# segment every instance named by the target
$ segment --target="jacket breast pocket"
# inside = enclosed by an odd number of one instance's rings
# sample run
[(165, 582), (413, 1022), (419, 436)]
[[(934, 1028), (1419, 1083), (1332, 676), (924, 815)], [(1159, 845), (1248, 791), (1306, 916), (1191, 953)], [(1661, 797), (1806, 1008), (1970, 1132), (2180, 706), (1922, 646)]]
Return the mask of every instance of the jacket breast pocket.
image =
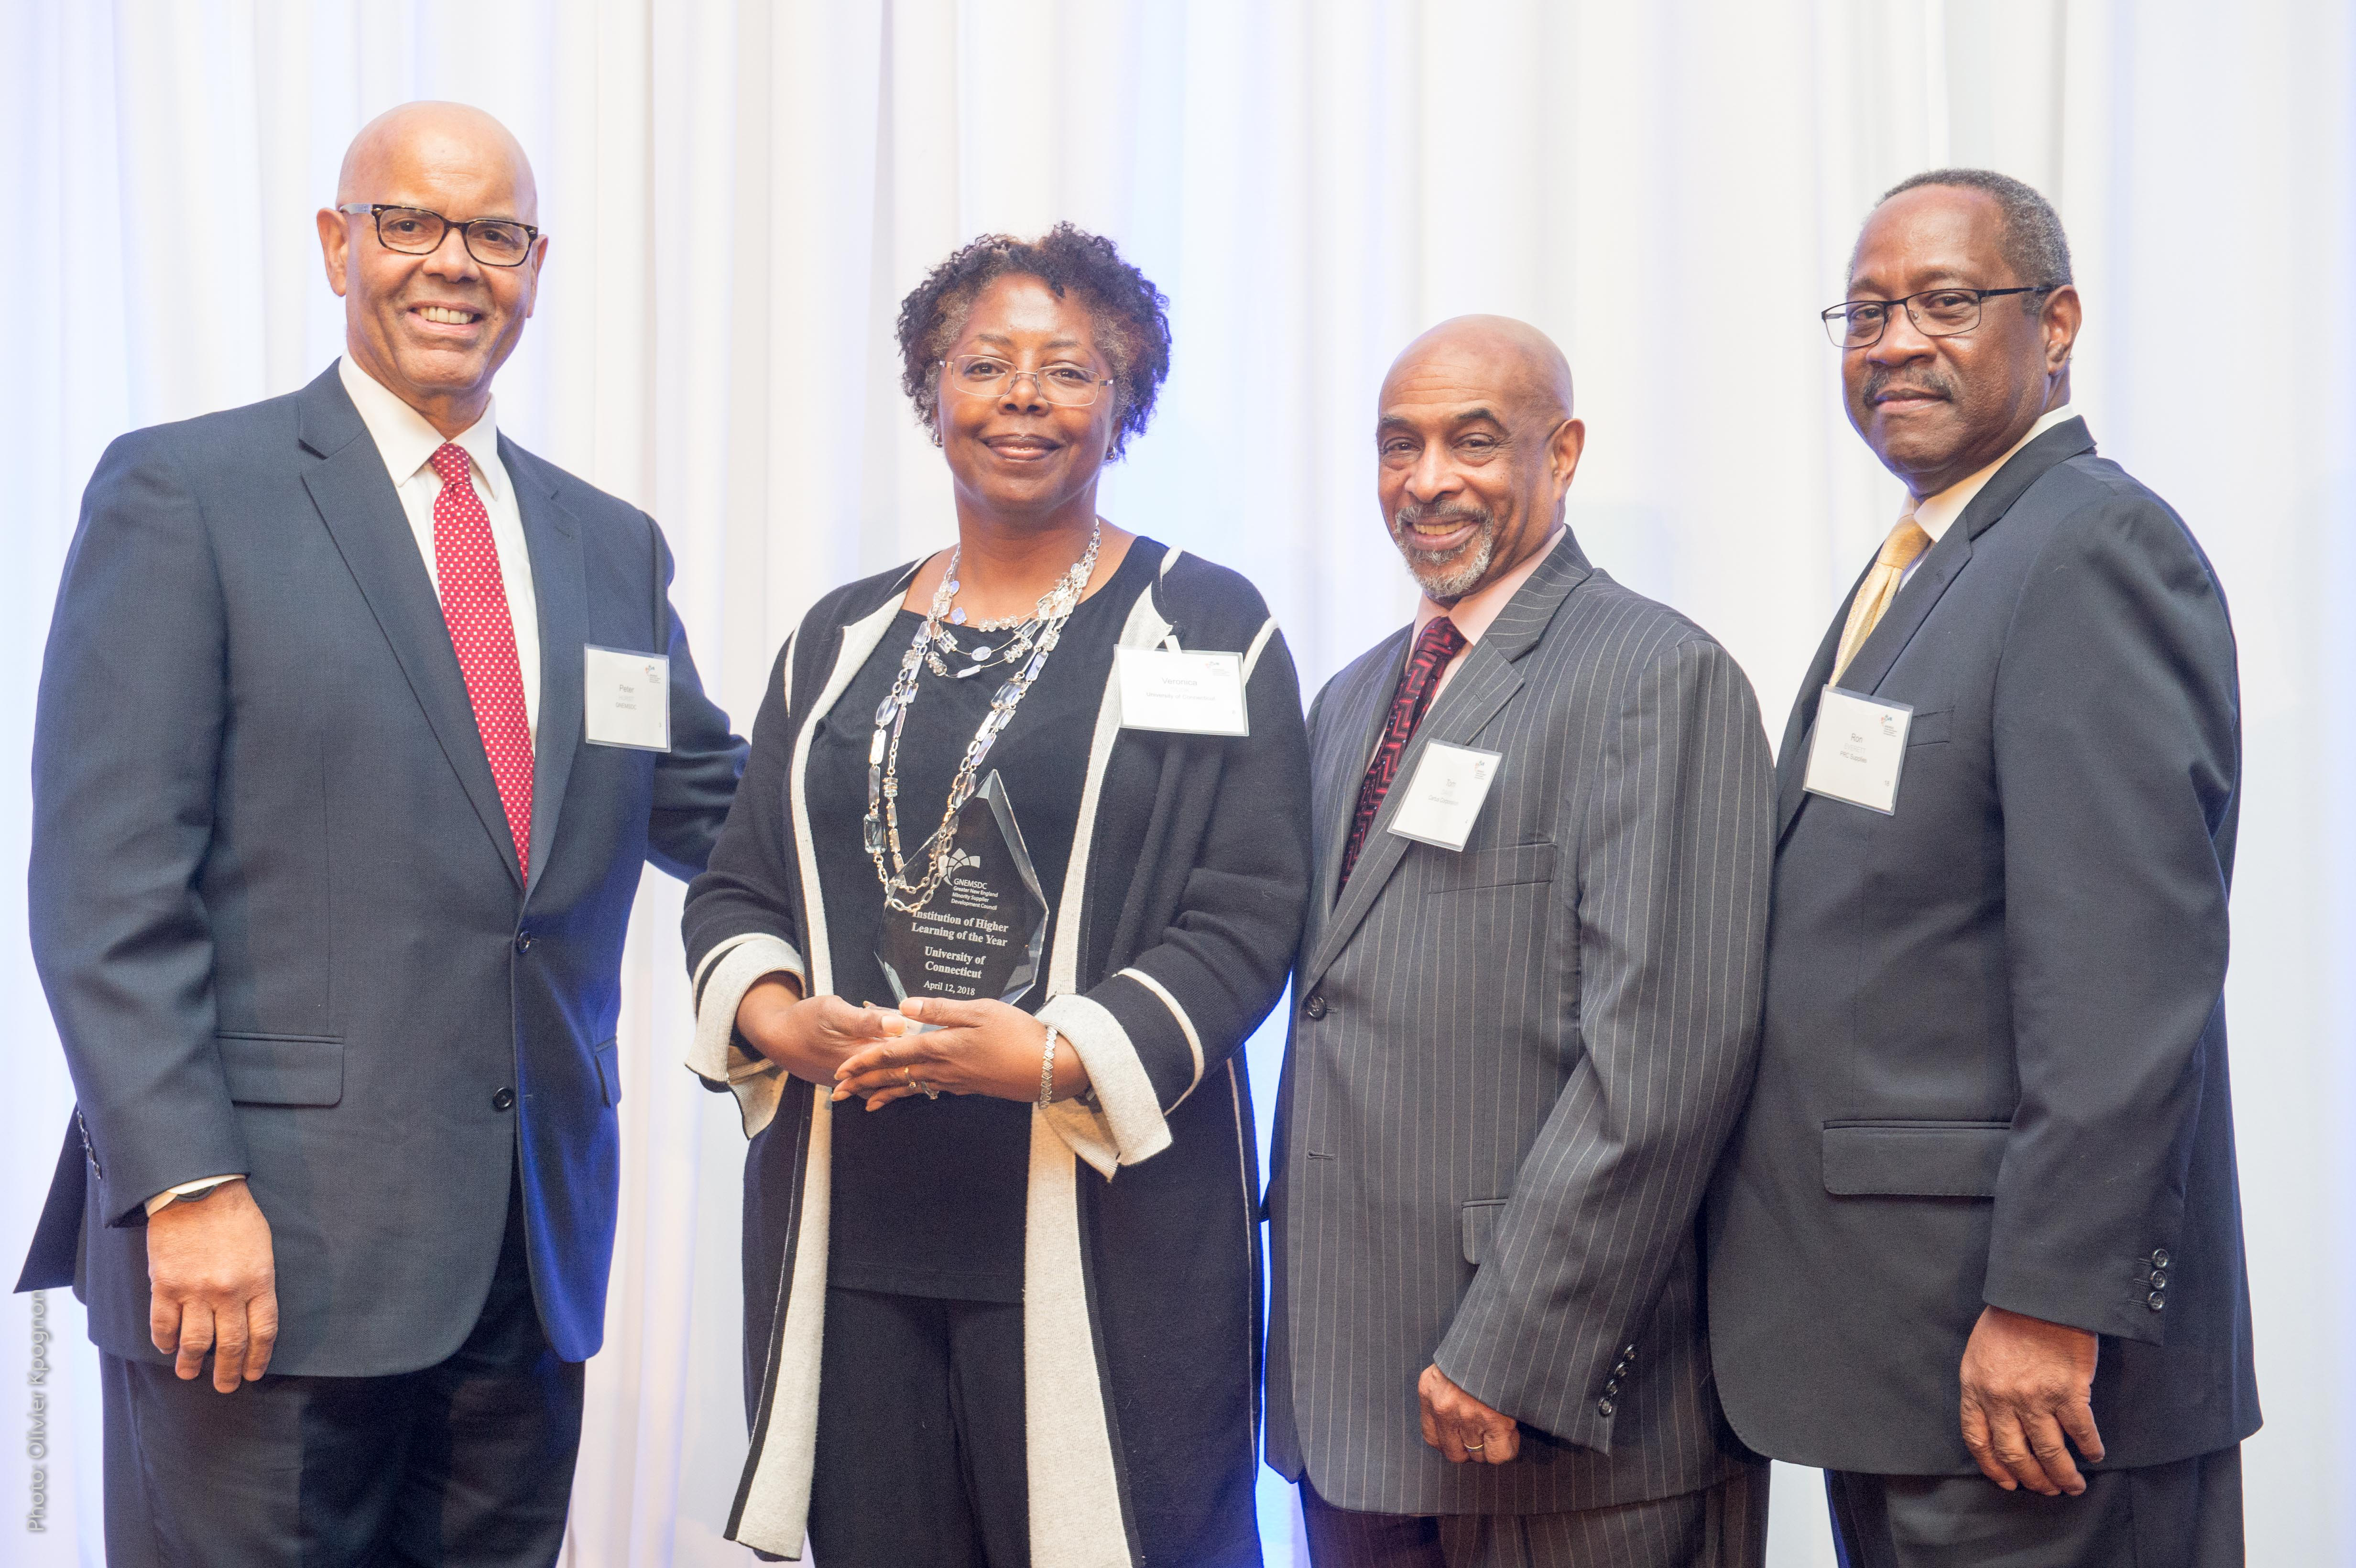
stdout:
[(1550, 882), (1555, 876), (1557, 848), (1552, 842), (1534, 842), (1436, 855), (1425, 886), (1429, 893)]
[(2006, 1122), (1890, 1121), (1845, 1122), (1827, 1125), (1822, 1134), (1823, 1180), (1826, 1191), (1834, 1195), (1993, 1198), (2011, 1128)]
[(343, 1091), (345, 1041), (341, 1037), (226, 1032), (215, 1038), (232, 1101), (241, 1104), (332, 1107), (340, 1102)]
[(1467, 1264), (1479, 1265), (1494, 1250), (1495, 1230), (1504, 1207), (1510, 1200), (1505, 1197), (1464, 1201), (1461, 1206), (1460, 1219), (1462, 1254)]
[(1951, 739), (1953, 713), (1952, 708), (1928, 711), (1917, 711), (1912, 716), (1907, 735), (1908, 748), (1946, 742)]

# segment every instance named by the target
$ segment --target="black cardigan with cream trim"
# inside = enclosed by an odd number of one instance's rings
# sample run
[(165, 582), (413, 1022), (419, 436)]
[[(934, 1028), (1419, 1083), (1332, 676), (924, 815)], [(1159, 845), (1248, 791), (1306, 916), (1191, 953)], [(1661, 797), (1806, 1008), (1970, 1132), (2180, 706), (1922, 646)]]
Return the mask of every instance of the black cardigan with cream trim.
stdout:
[[(1049, 997), (1037, 1015), (1058, 1025), (1090, 1070), (1091, 1104), (1061, 1104), (1043, 1120), (1080, 1167), (1048, 1178), (1056, 1205), (1044, 1211), (1035, 1135), (1030, 1227), (1073, 1219), (1078, 1279), (1040, 1278), (1061, 1253), (1038, 1233), (1026, 1243), (1026, 1298), (1084, 1300), (1088, 1343), (1068, 1345), (1074, 1365), (1033, 1370), (1033, 1451), (1073, 1441), (1045, 1391), (1086, 1377), (1102, 1396), (1103, 1464), (1033, 1488), (1033, 1550), (1054, 1543), (1101, 1561), (1099, 1549), (1141, 1563), (1252, 1561), (1258, 1326), (1258, 1175), (1241, 1046), (1280, 996), (1299, 937), (1310, 875), (1307, 745), (1295, 670), (1260, 595), (1238, 574), (1141, 538), (1131, 547), (1160, 558), (1126, 614), (1122, 643), (1244, 655), (1249, 736), (1216, 738), (1119, 729), (1118, 679), (1110, 677), (1095, 732), (1071, 738), (1089, 753), (1090, 776), (1047, 967)], [(816, 604), (780, 655), (756, 721), (744, 780), (707, 870), (691, 885), (682, 924), (700, 1014), (694, 1070), (738, 1093), (754, 1142), (746, 1171), (746, 1354), (755, 1436), (731, 1537), (783, 1553), (808, 1471), (795, 1432), (813, 1421), (814, 1370), (784, 1365), (814, 1341), (787, 1332), (794, 1285), (824, 1278), (797, 1250), (824, 1242), (803, 1211), (826, 1182), (810, 1156), (819, 1097), (731, 1040), (734, 1006), (759, 974), (788, 969), (825, 991), (823, 904), (805, 889), (797, 802), (804, 731), (875, 645), (915, 568), (906, 566), (836, 590)]]

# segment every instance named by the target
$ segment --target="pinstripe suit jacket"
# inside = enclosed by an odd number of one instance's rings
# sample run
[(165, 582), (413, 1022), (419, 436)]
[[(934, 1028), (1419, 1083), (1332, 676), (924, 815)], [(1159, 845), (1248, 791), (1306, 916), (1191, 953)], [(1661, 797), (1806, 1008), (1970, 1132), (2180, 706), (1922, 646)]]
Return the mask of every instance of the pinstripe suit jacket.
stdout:
[[(1269, 1199), (1273, 1285), (1268, 1391), (1268, 1462), (1343, 1508), (1395, 1513), (1558, 1512), (1671, 1495), (1719, 1482), (1746, 1460), (1719, 1414), (1700, 1316), (1696, 1211), (1751, 1077), (1760, 997), (1772, 837), (1771, 763), (1752, 690), (1733, 660), (1699, 628), (1592, 570), (1568, 532), (1463, 660), (1426, 716), (1346, 888), (1334, 890), (1358, 784), (1395, 691), (1409, 634), (1395, 633), (1333, 679), (1312, 708), (1312, 821), (1318, 869), (1294, 998)], [(1424, 750), (1435, 741), (1502, 752), (1500, 773), (1461, 853), (1412, 842), (1386, 831)], [(1451, 1466), (1419, 1438), (1416, 1380), (1434, 1360), (1457, 1383), (1525, 1424), (1524, 1456), (1506, 1466)]]

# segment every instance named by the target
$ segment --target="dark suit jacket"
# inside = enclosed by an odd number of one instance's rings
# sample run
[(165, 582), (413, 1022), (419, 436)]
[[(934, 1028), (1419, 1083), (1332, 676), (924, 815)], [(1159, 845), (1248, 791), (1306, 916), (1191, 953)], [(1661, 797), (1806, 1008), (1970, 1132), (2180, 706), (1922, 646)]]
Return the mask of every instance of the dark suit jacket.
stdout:
[[(116, 1356), (157, 1359), (148, 1337), (144, 1201), (168, 1186), (241, 1171), (273, 1227), (282, 1325), (273, 1372), (376, 1376), (431, 1364), (454, 1351), (477, 1319), (500, 1245), (511, 1172), (520, 1170), (535, 1299), (558, 1354), (581, 1360), (598, 1349), (616, 1208), (618, 966), (642, 862), (684, 876), (702, 867), (733, 794), (744, 747), (703, 693), (666, 594), (672, 563), (648, 517), (501, 439), (530, 555), (542, 648), (530, 882), (525, 884), (434, 586), (378, 451), (332, 368), (296, 394), (117, 439), (96, 469), (63, 575), (43, 667), (34, 750), (31, 942), (79, 1095), (78, 1123), (20, 1288), (62, 1284), (79, 1270), (96, 1343)], [(669, 652), (673, 750), (663, 755), (584, 742), (583, 645)]]
[(1710, 1202), (1708, 1268), (1711, 1339), (1728, 1416), (1748, 1444), (1778, 1458), (1851, 1471), (1970, 1474), (1958, 1426), (1959, 1360), (1984, 1303), (2101, 1334), (2093, 1407), (2114, 1468), (2160, 1463), (2231, 1445), (2257, 1427), (2222, 1000), (2240, 756), (2234, 645), (2220, 585), (2183, 522), (2158, 497), (2095, 453), (2083, 421), (2042, 434), (2002, 468), (1918, 566), (1841, 684), (1914, 709), (1894, 816), (1801, 791), (1812, 721), (1840, 631), (1837, 617), (1804, 683), (1779, 758), (1780, 829), (1759, 1084)]
[[(1772, 812), (1767, 744), (1749, 684), (1726, 651), (1689, 622), (1593, 570), (1567, 535), (1522, 586), (1430, 705), (1346, 886), (1334, 888), (1361, 778), (1394, 696), (1410, 633), (1391, 635), (1328, 683), (1311, 714), (1313, 844), (1319, 858), (1280, 1104), (1271, 1193), (1273, 1297), (1267, 1382), (1269, 1463), (1343, 1508), (1396, 1513), (1558, 1512), (1665, 1496), (1717, 1483), (1746, 1462), (1718, 1415), (1700, 1316), (1697, 1210), (1747, 1084), (1758, 1015)], [(1502, 752), (1500, 771), (1462, 852), (1409, 841), (1387, 831), (1424, 752), (1436, 741)], [(1526, 1424), (1523, 1456), (1511, 1464), (1451, 1466), (1419, 1438), (1416, 1380), (1433, 1361), (1461, 1386)]]

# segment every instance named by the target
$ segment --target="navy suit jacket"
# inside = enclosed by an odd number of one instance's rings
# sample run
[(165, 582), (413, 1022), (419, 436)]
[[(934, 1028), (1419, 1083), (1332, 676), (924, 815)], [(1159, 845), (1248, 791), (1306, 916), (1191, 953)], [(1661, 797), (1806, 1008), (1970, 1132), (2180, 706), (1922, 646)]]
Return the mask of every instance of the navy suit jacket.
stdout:
[(2084, 422), (2073, 418), (2029, 443), (1988, 482), (1918, 566), (1841, 678), (1842, 687), (1913, 709), (1893, 816), (1803, 790), (1812, 728), (1842, 627), (1836, 616), (1801, 690), (1778, 761), (1780, 811), (1756, 1088), (1708, 1206), (1708, 1323), (1719, 1394), (1735, 1432), (1762, 1454), (1826, 1468), (1887, 1474), (1976, 1474), (1959, 1428), (1960, 1364), (1971, 1329), (1988, 1304), (2100, 1335), (2092, 1403), (2112, 1469), (2161, 1464), (2232, 1445), (2258, 1426), (2222, 1006), (2240, 766), (2235, 646), (2222, 589), (2191, 533), (2164, 502), (2096, 452)]
[[(332, 368), (295, 394), (119, 438), (95, 471), (64, 571), (43, 667), (35, 737), (31, 943), (78, 1093), (77, 1119), (19, 1289), (77, 1283), (98, 1345), (119, 1356), (159, 1360), (148, 1338), (144, 1201), (166, 1187), (243, 1171), (273, 1230), (282, 1325), (273, 1372), (384, 1375), (434, 1363), (459, 1347), (485, 1301), (519, 1174), (535, 1299), (556, 1352), (577, 1361), (598, 1349), (616, 1203), (619, 962), (642, 862), (684, 877), (702, 868), (732, 797), (745, 748), (701, 688), (667, 593), (672, 561), (650, 518), (501, 438), (530, 558), (542, 649), (529, 880), (523, 877), (434, 586), (378, 450)], [(667, 755), (584, 742), (584, 645), (669, 654), (672, 749)]]

